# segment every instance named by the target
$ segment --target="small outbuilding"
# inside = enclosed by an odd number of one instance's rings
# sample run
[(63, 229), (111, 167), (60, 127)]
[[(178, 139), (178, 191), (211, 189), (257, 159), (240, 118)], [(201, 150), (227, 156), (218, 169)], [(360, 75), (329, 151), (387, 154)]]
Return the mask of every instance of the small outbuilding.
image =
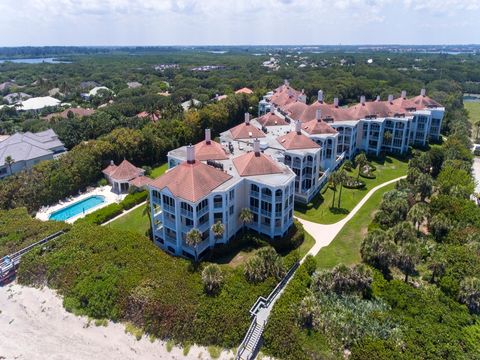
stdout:
[(123, 193), (128, 192), (131, 186), (135, 186), (140, 187), (144, 186), (147, 182), (148, 178), (144, 176), (145, 170), (136, 167), (127, 160), (123, 160), (117, 167), (112, 160), (109, 166), (102, 171), (106, 178), (112, 186), (112, 191), (116, 193)]

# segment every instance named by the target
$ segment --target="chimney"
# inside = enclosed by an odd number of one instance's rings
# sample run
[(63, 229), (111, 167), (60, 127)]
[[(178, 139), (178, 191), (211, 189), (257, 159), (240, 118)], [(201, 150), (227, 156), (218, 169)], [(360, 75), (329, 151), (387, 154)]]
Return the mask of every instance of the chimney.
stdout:
[(376, 100), (378, 102), (381, 100), (380, 95), (377, 95)]
[(205, 129), (205, 140), (207, 144), (210, 144), (211, 140), (211, 130), (209, 129)]
[(321, 91), (320, 89), (318, 92), (318, 102), (323, 103), (324, 98), (323, 93), (322, 89)]
[(389, 95), (388, 96), (388, 102), (392, 103), (393, 101), (393, 95), (391, 94)]
[(247, 113), (245, 113), (244, 117), (245, 121), (245, 124), (249, 125), (250, 123), (250, 115), (247, 111)]
[(113, 160), (111, 160), (110, 163), (111, 166), (114, 166), (115, 165)]
[(364, 95), (363, 94), (360, 98), (360, 102), (362, 105), (366, 105), (365, 104), (366, 99)]
[(301, 133), (301, 123), (300, 121), (296, 121), (295, 126), (295, 130), (299, 136)]
[(401, 94), (401, 98), (406, 99), (407, 95), (407, 94), (406, 90), (402, 90)]
[(316, 119), (317, 121), (321, 121), (321, 116), (322, 114), (320, 109), (317, 109), (316, 112)]
[(275, 106), (272, 104), (270, 107), (270, 112), (273, 114), (275, 111)]
[(334, 106), (337, 107), (339, 106), (339, 99), (340, 98), (336, 97), (334, 99)]
[(194, 146), (192, 146), (191, 144), (187, 146), (187, 161), (190, 165), (191, 164), (195, 163), (195, 151)]
[(425, 95), (426, 97), (426, 89), (424, 88), (422, 88), (420, 94), (420, 95), (424, 97)]
[(287, 86), (289, 86), (289, 82), (286, 78), (284, 81), (284, 85)]
[(260, 142), (257, 137), (253, 142), (253, 150), (256, 156), (259, 156), (261, 152), (260, 149)]

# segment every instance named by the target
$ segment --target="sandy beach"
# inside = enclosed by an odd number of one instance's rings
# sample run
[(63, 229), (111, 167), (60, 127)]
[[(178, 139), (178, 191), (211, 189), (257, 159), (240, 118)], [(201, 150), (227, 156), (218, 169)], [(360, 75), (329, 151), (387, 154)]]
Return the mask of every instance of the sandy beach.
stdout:
[[(124, 324), (108, 322), (108, 326), (97, 326), (85, 317), (78, 317), (65, 311), (62, 305), (62, 299), (52, 290), (48, 288), (39, 289), (26, 287), (13, 283), (0, 288), (0, 359), (51, 360), (66, 359), (70, 360), (117, 359), (127, 360), (134, 359), (156, 360), (191, 359), (211, 359), (208, 351), (205, 347), (192, 346), (187, 356), (183, 355), (183, 349), (174, 346), (168, 353), (165, 342), (156, 340), (152, 343), (146, 335), (138, 341), (131, 335), (125, 333)], [(222, 352), (220, 359), (234, 359), (233, 352)]]

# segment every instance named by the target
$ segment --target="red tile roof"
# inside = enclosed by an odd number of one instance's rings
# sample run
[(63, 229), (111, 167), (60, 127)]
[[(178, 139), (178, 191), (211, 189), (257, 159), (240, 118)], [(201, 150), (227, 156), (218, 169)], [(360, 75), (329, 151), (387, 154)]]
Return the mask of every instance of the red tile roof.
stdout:
[(196, 202), (209, 194), (213, 190), (233, 177), (220, 170), (205, 164), (200, 161), (196, 161), (192, 164), (187, 162), (183, 162), (151, 182), (150, 185), (153, 187), (161, 190), (166, 188), (175, 196), (191, 202)]
[(115, 180), (120, 181), (126, 181), (131, 180), (144, 174), (144, 170), (136, 167), (127, 160), (123, 160), (121, 164), (117, 166), (113, 164), (109, 165), (108, 167), (103, 170), (103, 173)]
[(298, 101), (295, 102), (291, 103), (290, 103), (283, 107), (282, 106), (282, 110), (286, 112), (289, 117), (295, 120), (299, 120), (304, 111), (310, 107), (306, 104), (302, 102)]
[(235, 90), (235, 94), (252, 94), (253, 92), (252, 90), (246, 87), (240, 89), (236, 91)]
[(318, 120), (314, 119), (302, 125), (302, 129), (311, 135), (318, 134), (336, 134), (338, 130), (336, 130), (323, 120)]
[(409, 100), (411, 100), (415, 105), (416, 105), (417, 109), (421, 109), (433, 107), (441, 107), (442, 105), (437, 102), (429, 97), (425, 95), (419, 95)]
[(288, 123), (282, 118), (275, 114), (271, 112), (269, 112), (264, 115), (256, 119), (263, 126), (277, 126), (288, 125)]
[(279, 137), (278, 136), (277, 140), (286, 150), (307, 149), (319, 148), (321, 147), (307, 136), (301, 133), (297, 133), (296, 131), (292, 131), (287, 134)]
[(266, 175), (271, 174), (282, 173), (282, 170), (271, 157), (266, 155), (262, 153), (249, 152), (238, 157), (233, 160), (234, 165), (238, 172), (241, 177), (245, 176)]
[(146, 111), (145, 111), (138, 113), (136, 116), (140, 118), (148, 118), (153, 121), (155, 122), (159, 120), (161, 117), (160, 113), (159, 111), (155, 111), (155, 113), (150, 113)]
[(152, 183), (153, 180), (151, 178), (144, 176), (140, 176), (138, 177), (133, 179), (129, 181), (130, 185), (132, 185), (136, 187), (141, 188)]
[(242, 122), (242, 123), (230, 129), (230, 133), (231, 133), (233, 139), (239, 139), (258, 138), (262, 138), (267, 136), (260, 130), (251, 124), (248, 124), (244, 122)]
[(302, 95), (302, 92), (296, 90), (287, 85), (283, 85), (278, 88), (275, 91), (270, 100), (270, 102), (278, 106), (284, 106), (286, 105), (297, 101), (300, 95)]
[(307, 107), (298, 120), (305, 123), (317, 118), (316, 117), (317, 110), (320, 110), (322, 118), (330, 117), (335, 119), (336, 116), (340, 115), (341, 108), (337, 108), (332, 104), (328, 104), (324, 102), (320, 102), (316, 101), (316, 102)]
[(229, 159), (225, 151), (219, 142), (211, 141), (208, 142), (204, 140), (195, 145), (195, 155), (196, 159), (203, 161), (210, 160), (224, 160)]

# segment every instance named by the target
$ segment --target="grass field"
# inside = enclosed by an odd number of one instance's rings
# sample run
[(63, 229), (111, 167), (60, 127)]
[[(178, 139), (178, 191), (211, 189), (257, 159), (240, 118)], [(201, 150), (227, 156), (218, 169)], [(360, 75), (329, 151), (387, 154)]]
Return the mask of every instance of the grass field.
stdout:
[(464, 106), (466, 110), (467, 110), (469, 115), (469, 119), (472, 124), (475, 124), (475, 122), (480, 121), (480, 102), (464, 102)]
[(149, 176), (150, 177), (155, 179), (156, 178), (165, 173), (165, 172), (168, 168), (168, 163), (165, 163), (153, 169), (152, 170)]
[(132, 231), (140, 234), (145, 235), (150, 226), (149, 219), (148, 215), (144, 211), (146, 205), (143, 205), (124, 215), (112, 222), (105, 226), (116, 229), (126, 231)]
[(374, 214), (378, 207), (382, 199), (384, 193), (394, 188), (396, 184), (391, 184), (380, 189), (373, 194), (359, 211), (355, 215), (343, 228), (335, 238), (330, 245), (321, 249), (316, 258), (318, 268), (331, 268), (340, 263), (348, 265), (354, 264), (361, 261), (360, 252), (361, 243), (367, 233), (367, 229), (373, 218)]
[[(373, 161), (370, 162), (375, 165), (377, 169), (374, 173), (377, 177), (373, 179), (360, 178), (366, 183), (365, 189), (349, 189), (343, 188), (340, 208), (337, 208), (337, 202), (339, 191), (337, 191), (335, 202), (335, 207), (331, 210), (333, 195), (333, 191), (329, 189), (323, 194), (319, 193), (312, 202), (313, 206), (307, 209), (301, 209), (297, 208), (294, 215), (306, 220), (323, 224), (331, 224), (342, 220), (371, 189), (376, 186), (387, 181), (397, 178), (406, 174), (407, 170), (407, 161), (389, 157), (386, 158), (383, 162)], [(354, 170), (349, 175), (356, 177), (356, 170)]]

